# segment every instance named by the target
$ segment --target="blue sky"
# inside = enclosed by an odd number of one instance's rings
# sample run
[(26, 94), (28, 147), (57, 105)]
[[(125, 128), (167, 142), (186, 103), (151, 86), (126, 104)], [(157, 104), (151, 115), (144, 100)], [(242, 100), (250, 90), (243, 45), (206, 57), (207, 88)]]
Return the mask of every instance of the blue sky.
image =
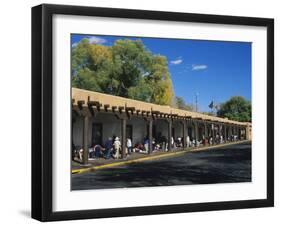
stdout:
[[(218, 41), (196, 40), (164, 39), (153, 38), (137, 38), (141, 39), (145, 46), (154, 54), (158, 54), (165, 55), (169, 61), (168, 65), (175, 93), (175, 95), (183, 97), (186, 102), (190, 104), (195, 104), (195, 96), (197, 93), (198, 99), (198, 111), (210, 111), (208, 106), (213, 99), (217, 103), (223, 102), (234, 96), (242, 96), (248, 100), (251, 100), (251, 43), (241, 42), (230, 42)], [(71, 45), (74, 46), (83, 38), (89, 38), (90, 42), (110, 46), (114, 43), (115, 40), (127, 38), (132, 39), (137, 39), (134, 37), (112, 36), (88, 35), (75, 35), (71, 35)]]

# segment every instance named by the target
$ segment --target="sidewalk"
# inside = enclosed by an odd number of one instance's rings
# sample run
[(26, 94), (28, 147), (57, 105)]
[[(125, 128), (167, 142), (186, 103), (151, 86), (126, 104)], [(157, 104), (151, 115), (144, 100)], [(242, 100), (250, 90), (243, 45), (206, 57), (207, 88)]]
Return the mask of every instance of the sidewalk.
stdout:
[(145, 153), (133, 153), (129, 156), (124, 159), (100, 159), (90, 160), (89, 158), (89, 164), (86, 166), (74, 161), (72, 161), (72, 174), (76, 174), (88, 172), (93, 171), (100, 169), (110, 168), (129, 164), (134, 163), (153, 160), (157, 160), (157, 159), (170, 157), (183, 154), (187, 152), (203, 151), (226, 146), (236, 144), (245, 143), (250, 141), (246, 140), (245, 140), (243, 141), (230, 142), (216, 145), (209, 146), (202, 146), (183, 149), (178, 148), (172, 151), (165, 152), (161, 151), (157, 151), (152, 153), (149, 155)]

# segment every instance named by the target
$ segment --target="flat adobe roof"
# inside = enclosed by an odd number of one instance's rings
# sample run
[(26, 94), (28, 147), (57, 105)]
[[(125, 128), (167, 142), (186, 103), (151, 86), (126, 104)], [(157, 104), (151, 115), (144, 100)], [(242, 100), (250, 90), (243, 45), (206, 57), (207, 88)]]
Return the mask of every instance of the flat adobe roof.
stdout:
[(87, 107), (89, 101), (93, 101), (98, 102), (102, 105), (99, 107), (103, 110), (106, 105), (108, 109), (112, 109), (112, 107), (123, 108), (133, 108), (141, 112), (159, 112), (159, 114), (176, 115), (176, 116), (190, 118), (223, 123), (239, 125), (244, 126), (251, 126), (251, 122), (242, 122), (226, 119), (228, 118), (223, 118), (190, 111), (175, 108), (165, 105), (159, 105), (145, 102), (131, 99), (112, 95), (97, 92), (81, 89), (76, 88), (72, 88), (72, 104), (75, 106), (79, 106), (78, 102), (82, 103), (83, 107)]

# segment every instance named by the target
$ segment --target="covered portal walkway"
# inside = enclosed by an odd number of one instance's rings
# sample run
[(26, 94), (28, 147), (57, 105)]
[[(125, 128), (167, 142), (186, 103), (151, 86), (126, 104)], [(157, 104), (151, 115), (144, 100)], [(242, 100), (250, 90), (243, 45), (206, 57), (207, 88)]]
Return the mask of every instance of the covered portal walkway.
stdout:
[(72, 147), (79, 147), (83, 150), (82, 159), (82, 164), (88, 164), (89, 158), (89, 148), (96, 144), (103, 146), (109, 137), (116, 137), (120, 138), (121, 148), (121, 158), (125, 158), (127, 151), (127, 137), (131, 140), (133, 148), (138, 144), (142, 144), (146, 146), (145, 153), (149, 155), (155, 150), (160, 151), (186, 150), (191, 147), (206, 146), (243, 140), (251, 140), (251, 123), (245, 123), (234, 121), (224, 118), (216, 117), (194, 112), (173, 108), (169, 106), (163, 106), (105, 94), (74, 88), (72, 88)]

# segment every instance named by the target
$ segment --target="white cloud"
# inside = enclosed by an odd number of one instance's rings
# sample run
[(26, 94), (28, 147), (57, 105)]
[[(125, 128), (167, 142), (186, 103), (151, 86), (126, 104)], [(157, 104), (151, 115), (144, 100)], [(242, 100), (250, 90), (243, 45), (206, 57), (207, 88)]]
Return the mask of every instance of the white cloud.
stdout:
[(174, 65), (178, 65), (182, 63), (183, 61), (183, 60), (179, 58), (180, 59), (173, 60), (169, 62)]
[(88, 37), (89, 43), (94, 44), (102, 44), (107, 42), (107, 40), (99, 37), (94, 36), (90, 36)]
[(199, 65), (197, 64), (193, 64), (192, 67), (192, 71), (203, 70), (207, 69), (208, 67), (208, 66), (203, 64)]
[(72, 44), (72, 48), (74, 48), (79, 44), (76, 42)]

